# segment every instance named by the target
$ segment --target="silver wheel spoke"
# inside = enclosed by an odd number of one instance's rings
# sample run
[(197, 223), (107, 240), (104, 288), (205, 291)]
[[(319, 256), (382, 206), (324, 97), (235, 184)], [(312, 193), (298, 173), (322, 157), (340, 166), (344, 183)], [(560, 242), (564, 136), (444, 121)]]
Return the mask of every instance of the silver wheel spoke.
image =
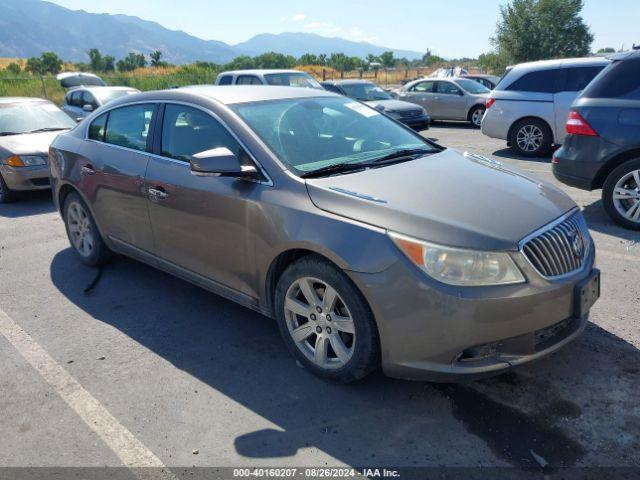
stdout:
[(330, 286), (327, 286), (324, 293), (323, 300), (323, 307), (326, 312), (332, 312), (335, 307), (337, 296), (337, 291)]
[(329, 341), (331, 345), (339, 360), (344, 364), (348, 361), (350, 356), (347, 348), (338, 334), (333, 334), (329, 337)]
[(355, 326), (351, 318), (347, 317), (337, 316), (332, 316), (332, 323), (336, 329), (343, 332), (348, 333), (355, 334)]
[(295, 314), (305, 317), (309, 317), (309, 306), (305, 305), (301, 302), (296, 299), (291, 298), (287, 297), (285, 301), (285, 306), (284, 304), (285, 309), (290, 311)]
[(327, 338), (321, 335), (318, 335), (316, 341), (315, 346), (314, 359), (316, 363), (320, 366), (324, 366), (327, 361), (327, 357), (328, 343)]
[(628, 209), (624, 215), (626, 217), (633, 221), (638, 221), (640, 218), (640, 200), (636, 200), (632, 207)]
[(297, 343), (305, 340), (312, 335), (315, 331), (314, 325), (310, 322), (309, 322), (293, 330), (292, 335), (293, 340)]
[(75, 234), (79, 233), (80, 230), (78, 225), (75, 223), (70, 223), (69, 226), (69, 231)]
[(614, 191), (614, 195), (613, 198), (616, 199), (620, 199), (622, 200), (636, 198), (638, 195), (635, 190), (621, 187), (617, 187)]
[(319, 302), (318, 297), (312, 284), (310, 279), (304, 278), (299, 281), (298, 283), (301, 291), (308, 303), (311, 307), (316, 306)]
[(633, 177), (636, 184), (636, 188), (640, 188), (640, 170), (637, 170), (633, 172)]

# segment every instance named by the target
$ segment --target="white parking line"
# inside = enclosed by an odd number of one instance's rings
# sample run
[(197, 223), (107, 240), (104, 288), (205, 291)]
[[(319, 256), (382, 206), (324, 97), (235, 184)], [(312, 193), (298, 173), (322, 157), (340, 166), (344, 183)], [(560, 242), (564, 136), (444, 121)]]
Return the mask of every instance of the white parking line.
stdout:
[[(94, 397), (47, 353), (38, 343), (0, 308), (0, 334), (4, 336), (20, 354), (44, 379), (85, 423), (97, 434), (132, 472), (142, 478), (147, 477), (160, 478), (174, 478), (160, 459), (143, 444), (127, 429)], [(144, 467), (153, 467), (153, 470), (148, 470)], [(164, 469), (164, 475), (160, 472)]]

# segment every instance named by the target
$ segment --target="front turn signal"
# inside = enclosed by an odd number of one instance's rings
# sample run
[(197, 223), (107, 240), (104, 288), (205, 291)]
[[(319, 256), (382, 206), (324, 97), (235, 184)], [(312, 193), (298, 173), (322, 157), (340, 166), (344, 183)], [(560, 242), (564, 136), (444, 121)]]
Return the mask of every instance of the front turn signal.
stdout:
[(8, 166), (17, 167), (24, 167), (25, 165), (22, 159), (17, 155), (13, 155), (7, 159), (7, 164)]

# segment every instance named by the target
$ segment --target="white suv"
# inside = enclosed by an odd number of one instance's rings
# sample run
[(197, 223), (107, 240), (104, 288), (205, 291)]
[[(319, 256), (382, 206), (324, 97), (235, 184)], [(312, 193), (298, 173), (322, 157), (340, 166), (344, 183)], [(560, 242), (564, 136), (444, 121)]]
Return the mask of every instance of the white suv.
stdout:
[(565, 136), (565, 126), (571, 105), (577, 96), (609, 62), (606, 58), (595, 57), (587, 58), (553, 60), (525, 63), (510, 67), (497, 86), (489, 95), (481, 127), (484, 134), (490, 137), (506, 140), (508, 144), (517, 154), (530, 157), (548, 154), (554, 144), (562, 144)]

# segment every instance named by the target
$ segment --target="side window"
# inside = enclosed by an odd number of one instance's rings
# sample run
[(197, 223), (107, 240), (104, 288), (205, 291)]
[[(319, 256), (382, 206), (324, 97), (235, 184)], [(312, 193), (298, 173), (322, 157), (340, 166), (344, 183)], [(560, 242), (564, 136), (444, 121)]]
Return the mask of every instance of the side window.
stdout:
[(77, 107), (82, 107), (82, 92), (80, 91), (75, 91), (70, 94), (70, 105)]
[(323, 84), (322, 86), (328, 91), (342, 95), (344, 95), (343, 94), (340, 89), (336, 86), (331, 84)]
[(590, 67), (577, 67), (567, 68), (565, 73), (566, 77), (565, 85), (563, 91), (576, 92), (583, 90), (600, 72), (604, 68), (600, 66), (594, 66)]
[(214, 118), (201, 110), (186, 106), (166, 104), (163, 121), (161, 151), (162, 155), (171, 158), (188, 162), (194, 154), (220, 147), (226, 147), (238, 156), (242, 161), (243, 153), (239, 144), (231, 134)]
[(88, 91), (84, 91), (82, 95), (82, 101), (81, 99), (82, 107), (87, 104), (91, 105), (96, 110), (99, 106), (96, 100), (93, 95), (89, 92)]
[(236, 85), (262, 85), (262, 83), (258, 77), (250, 75), (243, 75), (238, 77), (236, 81)]
[(438, 81), (440, 82), (436, 82), (436, 93), (443, 94), (457, 95), (461, 92), (459, 88), (452, 83), (448, 82)]
[(528, 73), (518, 79), (505, 89), (509, 91), (522, 91), (542, 93), (556, 93), (559, 91), (558, 78), (559, 69), (551, 69), (549, 70), (544, 70)]
[(105, 129), (107, 121), (108, 113), (105, 113), (94, 120), (89, 127), (89, 139), (100, 141), (104, 141)]
[(411, 87), (410, 91), (419, 92), (432, 92), (433, 88), (434, 82), (421, 82)]
[(221, 77), (218, 83), (218, 85), (231, 85), (232, 83), (232, 76), (230, 75), (225, 75)]
[(596, 79), (592, 82), (584, 92), (583, 96), (587, 98), (616, 98), (632, 100), (640, 100), (640, 58), (637, 57), (629, 60), (616, 61), (612, 64)]
[(147, 135), (154, 108), (153, 104), (135, 105), (116, 109), (109, 112), (109, 118), (106, 130), (105, 141), (110, 144), (116, 145), (142, 151), (146, 151)]

